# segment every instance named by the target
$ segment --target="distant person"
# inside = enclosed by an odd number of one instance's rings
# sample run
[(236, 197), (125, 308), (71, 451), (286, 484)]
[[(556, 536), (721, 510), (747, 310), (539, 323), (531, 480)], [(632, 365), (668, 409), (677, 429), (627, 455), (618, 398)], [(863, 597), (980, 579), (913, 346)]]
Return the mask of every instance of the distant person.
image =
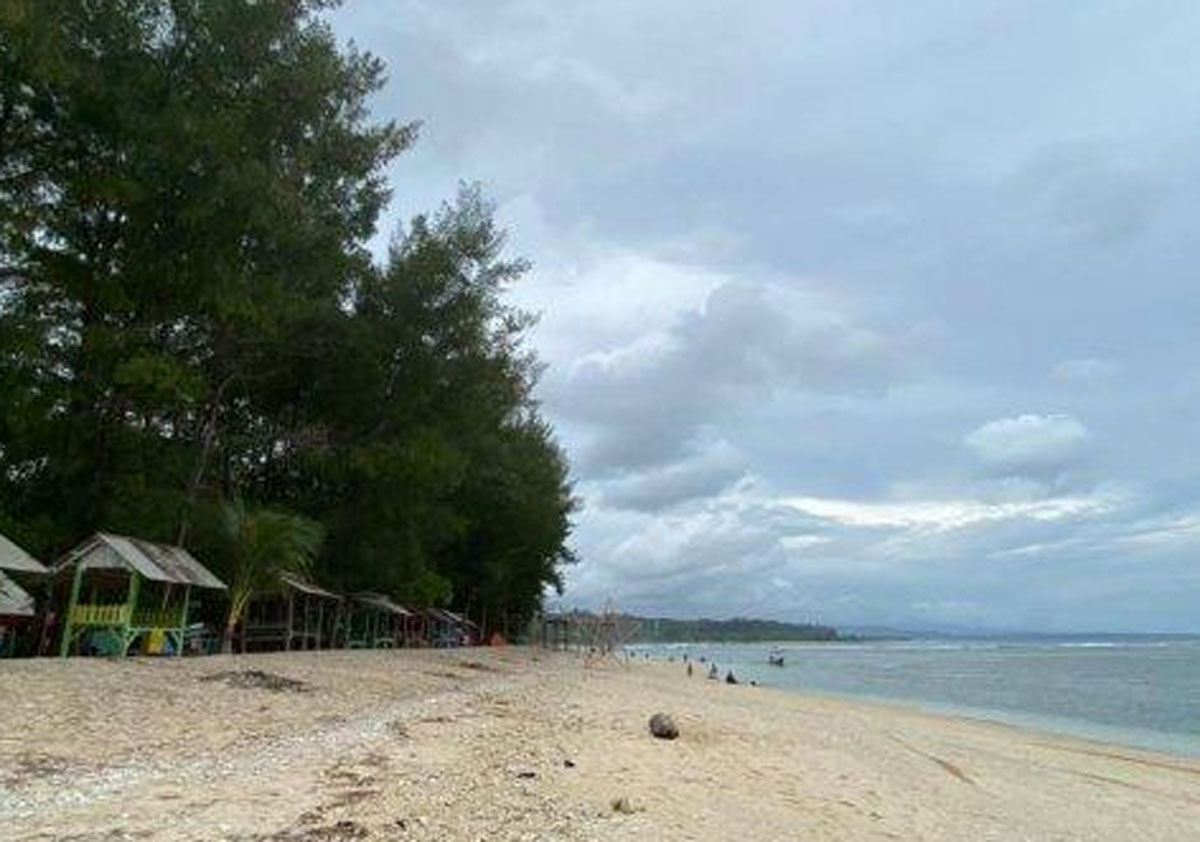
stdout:
[(687, 674), (689, 678), (693, 676), (693, 667), (692, 663), (688, 662), (686, 668)]
[(725, 680), (727, 684), (735, 685), (739, 683), (731, 670), (727, 672)]
[(715, 662), (711, 664), (709, 672), (707, 677), (711, 680), (719, 680), (719, 673), (718, 668)]

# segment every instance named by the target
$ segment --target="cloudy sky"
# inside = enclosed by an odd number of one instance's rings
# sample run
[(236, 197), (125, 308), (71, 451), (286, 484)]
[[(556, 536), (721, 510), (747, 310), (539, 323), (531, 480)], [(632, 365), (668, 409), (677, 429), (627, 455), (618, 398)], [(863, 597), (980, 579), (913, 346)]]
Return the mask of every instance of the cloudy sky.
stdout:
[(1200, 110), (1200, 6), (1192, 2), (865, 2), (743, 3), (691, 0), (358, 1), (333, 15), (337, 33), (387, 60), (391, 81), (373, 103), (378, 116), (423, 122), (420, 144), (390, 170), (396, 193), (384, 229), (453, 195), (458, 180), (481, 180), (511, 232), (511, 246), (536, 266), (512, 297), (543, 315), (531, 340), (549, 366), (539, 393), (569, 455), (583, 506), (574, 540), (583, 562), (569, 572), (564, 605), (596, 606), (611, 598), (630, 611), (681, 616), (748, 615), (835, 623), (1006, 629), (1200, 631), (1200, 236)]

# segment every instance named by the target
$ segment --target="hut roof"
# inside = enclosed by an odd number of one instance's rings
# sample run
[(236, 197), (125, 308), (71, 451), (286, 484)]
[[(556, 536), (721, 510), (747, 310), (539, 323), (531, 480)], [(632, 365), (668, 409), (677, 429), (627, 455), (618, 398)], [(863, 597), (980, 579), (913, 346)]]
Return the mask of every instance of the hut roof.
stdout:
[(332, 600), (342, 600), (341, 596), (295, 576), (290, 574), (281, 574), (279, 578), (283, 585), (294, 589), (309, 595)]
[(46, 573), (49, 571), (43, 565), (18, 546), (0, 534), (0, 570), (34, 573)]
[(17, 584), (0, 572), (0, 615), (15, 616), (33, 616), (35, 612), (35, 604), (33, 598)]
[(476, 627), (476, 624), (463, 616), (448, 610), (442, 610), (441, 613), (447, 616), (450, 621), (458, 625), (470, 627)]
[(353, 595), (353, 599), (358, 602), (367, 605), (401, 616), (411, 616), (411, 612), (404, 608), (396, 604), (384, 595), (376, 593), (367, 592)]
[(155, 543), (140, 539), (106, 533), (98, 533), (67, 554), (56, 566), (56, 571), (78, 564), (88, 569), (123, 568), (132, 570), (149, 580), (221, 590), (227, 590), (226, 586), (184, 549), (176, 546)]

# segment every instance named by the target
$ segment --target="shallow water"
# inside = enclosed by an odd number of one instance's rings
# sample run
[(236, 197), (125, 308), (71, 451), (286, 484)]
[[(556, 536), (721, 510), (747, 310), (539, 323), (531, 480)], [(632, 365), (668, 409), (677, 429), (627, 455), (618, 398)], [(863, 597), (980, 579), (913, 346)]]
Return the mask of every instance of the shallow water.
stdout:
[[(722, 677), (732, 668), (738, 679), (780, 688), (915, 704), (929, 710), (961, 714), (1138, 747), (1200, 757), (1200, 639), (1109, 638), (1073, 639), (932, 640), (823, 644), (700, 644), (630, 647), (661, 659), (703, 656), (719, 665)], [(767, 665), (768, 652), (783, 651), (785, 667)]]

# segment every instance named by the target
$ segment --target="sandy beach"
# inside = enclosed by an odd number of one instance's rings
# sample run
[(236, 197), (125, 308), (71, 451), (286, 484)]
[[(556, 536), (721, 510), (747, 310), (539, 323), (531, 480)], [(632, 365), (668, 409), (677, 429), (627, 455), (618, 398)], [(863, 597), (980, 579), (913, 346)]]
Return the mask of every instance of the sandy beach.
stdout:
[[(686, 677), (680, 664), (618, 664), (535, 650), (476, 650), (302, 653), (178, 660), (43, 660), (0, 663), (0, 840), (334, 840), (338, 839), (449, 840), (1200, 840), (1200, 762), (894, 707), (832, 700)], [(674, 742), (648, 736), (646, 719), (657, 710), (673, 713), (683, 733)]]

